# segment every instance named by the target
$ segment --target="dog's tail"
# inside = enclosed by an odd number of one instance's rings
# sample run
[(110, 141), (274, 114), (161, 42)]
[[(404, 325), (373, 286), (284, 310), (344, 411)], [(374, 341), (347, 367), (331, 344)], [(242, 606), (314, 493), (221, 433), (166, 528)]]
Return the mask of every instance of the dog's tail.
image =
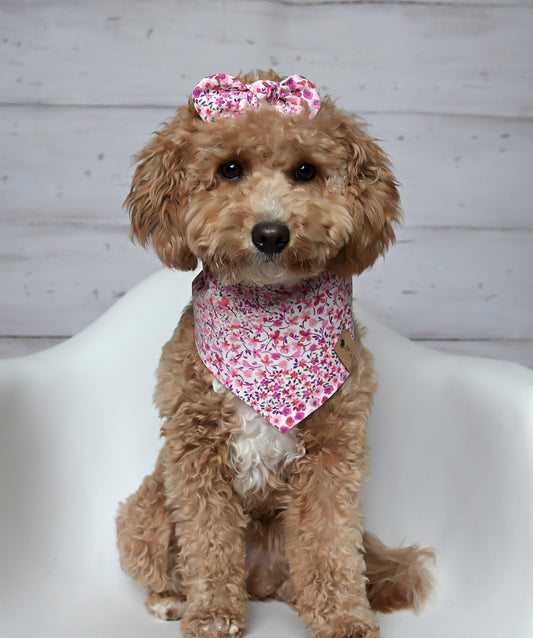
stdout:
[(403, 609), (411, 609), (415, 611), (419, 611), (431, 592), (433, 585), (433, 577), (427, 565), (428, 561), (435, 561), (434, 551), (416, 545), (394, 548), (389, 548), (371, 533), (365, 531), (363, 540), (364, 544), (367, 575), (367, 594), (372, 610), (385, 613)]

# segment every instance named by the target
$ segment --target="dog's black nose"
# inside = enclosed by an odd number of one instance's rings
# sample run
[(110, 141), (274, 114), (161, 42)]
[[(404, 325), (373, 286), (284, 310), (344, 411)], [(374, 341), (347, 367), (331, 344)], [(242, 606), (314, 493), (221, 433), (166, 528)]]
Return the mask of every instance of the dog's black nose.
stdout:
[(253, 244), (263, 253), (270, 255), (282, 252), (288, 244), (290, 239), (290, 234), (289, 229), (285, 224), (277, 222), (262, 222), (257, 224), (253, 227), (251, 235)]

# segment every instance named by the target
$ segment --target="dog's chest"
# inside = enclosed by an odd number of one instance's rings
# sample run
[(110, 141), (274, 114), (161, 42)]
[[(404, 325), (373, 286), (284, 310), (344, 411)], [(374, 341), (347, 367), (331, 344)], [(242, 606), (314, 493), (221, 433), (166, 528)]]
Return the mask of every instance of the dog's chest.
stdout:
[[(234, 408), (241, 421), (241, 428), (232, 434), (230, 453), (230, 463), (236, 474), (234, 482), (234, 487), (239, 494), (244, 495), (258, 492), (267, 485), (271, 476), (286, 467), (306, 452), (299, 444), (296, 429), (283, 434), (239, 398), (232, 394)], [(216, 391), (221, 393), (230, 392), (215, 379), (213, 385)]]

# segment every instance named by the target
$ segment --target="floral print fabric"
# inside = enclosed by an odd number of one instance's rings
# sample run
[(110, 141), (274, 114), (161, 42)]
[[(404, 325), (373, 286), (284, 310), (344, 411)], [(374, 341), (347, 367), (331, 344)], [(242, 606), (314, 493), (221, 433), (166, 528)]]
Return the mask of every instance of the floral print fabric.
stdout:
[(320, 97), (314, 85), (306, 79), (297, 75), (292, 75), (281, 82), (262, 80), (246, 85), (236, 78), (227, 74), (218, 74), (207, 77), (200, 81), (193, 91), (192, 98), (196, 110), (204, 121), (214, 121), (219, 118), (235, 116), (247, 109), (258, 109), (263, 102), (273, 105), (280, 112), (286, 114), (300, 113), (304, 108), (309, 107), (310, 118), (314, 117), (320, 108)]
[(242, 284), (228, 285), (221, 283), (209, 269), (205, 268), (193, 281), (193, 300), (196, 345), (202, 361), (221, 383), (282, 432), (286, 432), (323, 404), (345, 381), (349, 373), (333, 350), (344, 328), (354, 337), (352, 317), (352, 281), (326, 272), (290, 286), (281, 285), (249, 286)]

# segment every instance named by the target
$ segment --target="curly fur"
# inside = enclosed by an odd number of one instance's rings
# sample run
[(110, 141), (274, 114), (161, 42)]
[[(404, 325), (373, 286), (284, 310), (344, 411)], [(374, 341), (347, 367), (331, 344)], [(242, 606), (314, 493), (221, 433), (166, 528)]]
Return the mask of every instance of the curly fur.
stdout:
[[(180, 619), (184, 635), (222, 638), (241, 635), (245, 628), (247, 599), (277, 598), (293, 605), (316, 638), (376, 638), (380, 632), (373, 612), (420, 607), (432, 584), (424, 562), (432, 552), (415, 546), (390, 550), (362, 528), (361, 491), (368, 469), (366, 426), (376, 385), (371, 355), (362, 347), (358, 325), (352, 372), (340, 390), (289, 434), (281, 435), (249, 413), (231, 393), (223, 391), (200, 360), (195, 347), (192, 309), (189, 305), (161, 356), (155, 398), (163, 423), (165, 442), (153, 474), (145, 478), (138, 491), (121, 504), (117, 519), (118, 545), (122, 567), (148, 591), (147, 607), (160, 618)], [(267, 107), (233, 118), (205, 124), (190, 104), (179, 109), (173, 120), (164, 126), (135, 158), (138, 163), (126, 204), (130, 212), (132, 237), (145, 246), (150, 242), (164, 265), (192, 271), (201, 259), (226, 282), (287, 283), (320, 273), (325, 267), (348, 278), (369, 268), (394, 240), (394, 224), (400, 220), (399, 196), (387, 157), (356, 119), (335, 107), (326, 97), (317, 116), (310, 121), (305, 114), (286, 117)], [(254, 225), (266, 221), (286, 224), (291, 238), (284, 251), (267, 256), (255, 247), (250, 236)], [(239, 161), (244, 170), (241, 179), (227, 182), (218, 170), (227, 161)], [(295, 169), (304, 162), (316, 166), (316, 178), (306, 183), (295, 179)], [(246, 83), (260, 77), (280, 79), (273, 71), (242, 77)]]

